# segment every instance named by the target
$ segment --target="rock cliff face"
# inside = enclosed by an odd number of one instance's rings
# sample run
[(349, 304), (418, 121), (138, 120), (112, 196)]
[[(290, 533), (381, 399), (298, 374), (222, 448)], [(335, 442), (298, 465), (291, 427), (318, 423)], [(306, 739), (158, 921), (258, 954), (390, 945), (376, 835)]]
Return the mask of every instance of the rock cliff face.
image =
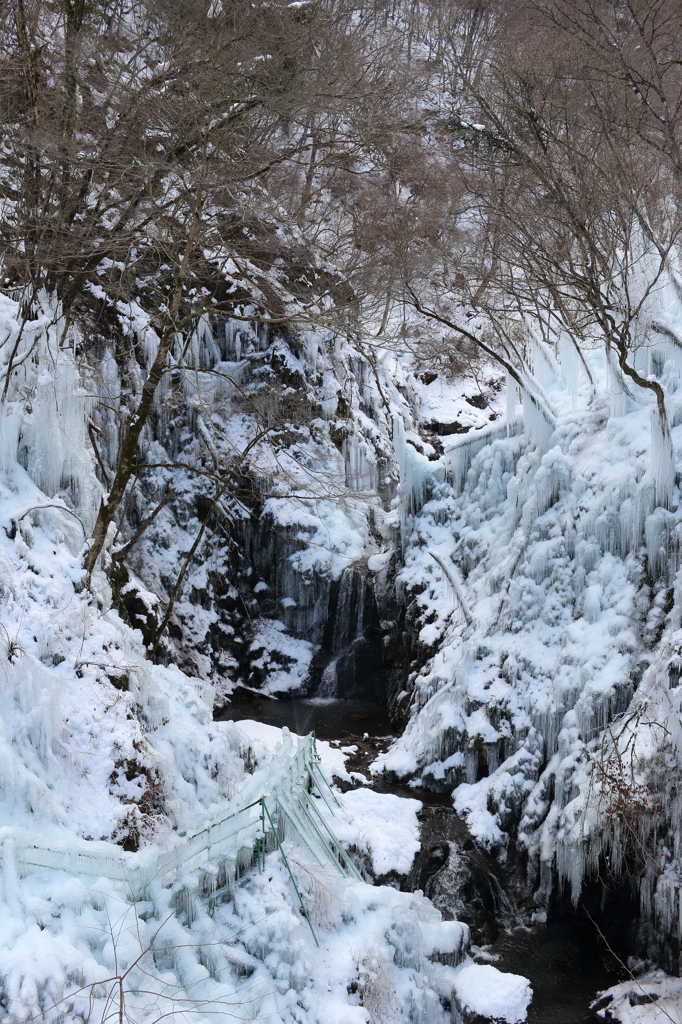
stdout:
[[(449, 388), (434, 374), (418, 379), (397, 359), (331, 334), (297, 333), (270, 326), (225, 320), (202, 324), (192, 343), (191, 370), (167, 375), (141, 451), (147, 465), (143, 486), (129, 503), (123, 538), (125, 544), (161, 500), (168, 499), (113, 577), (121, 610), (155, 648), (157, 660), (169, 659), (216, 684), (220, 698), (238, 684), (273, 693), (298, 693), (388, 701), (396, 720), (404, 720), (412, 678), (434, 646), (419, 639), (419, 606), (395, 585), (407, 537), (394, 437), (416, 455), (437, 461), (442, 446), (432, 418), (438, 416), (452, 432), (467, 431), (494, 418), (499, 382), (492, 374), (486, 393), (474, 386)], [(116, 450), (114, 422), (99, 424), (111, 462)], [(158, 643), (155, 635), (170, 600), (173, 608), (166, 632)], [(231, 480), (229, 491), (215, 501), (222, 478)]]
[[(329, 335), (296, 334), (254, 325), (218, 322), (205, 326), (194, 353), (194, 372), (169, 374), (144, 442), (144, 458), (155, 468), (146, 472), (144, 498), (136, 495), (129, 508), (126, 526), (128, 538), (164, 495), (170, 498), (130, 553), (118, 584), (119, 602), (132, 624), (141, 628), (152, 645), (163, 608), (175, 597), (168, 630), (157, 649), (157, 658), (170, 657), (189, 670), (213, 680), (225, 694), (238, 682), (273, 693), (295, 691), (385, 697), (382, 650), (387, 618), (379, 606), (393, 607), (389, 584), (385, 583), (377, 604), (375, 573), (367, 568), (368, 557), (392, 550), (394, 529), (385, 519), (399, 484), (392, 443), (392, 414), (398, 409), (411, 424), (416, 400), (409, 380), (396, 364), (392, 373), (346, 341)], [(191, 553), (179, 591), (174, 595), (180, 570), (203, 526), (201, 541)], [(215, 501), (222, 477), (230, 480), (229, 492)], [(159, 599), (153, 609), (145, 593)]]

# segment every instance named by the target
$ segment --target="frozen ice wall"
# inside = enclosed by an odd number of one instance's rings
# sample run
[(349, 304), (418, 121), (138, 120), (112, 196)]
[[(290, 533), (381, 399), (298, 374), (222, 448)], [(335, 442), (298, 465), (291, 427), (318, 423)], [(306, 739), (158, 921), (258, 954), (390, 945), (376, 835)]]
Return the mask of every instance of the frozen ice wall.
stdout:
[[(680, 613), (675, 582), (680, 563), (682, 513), (677, 483), (682, 456), (682, 396), (679, 377), (681, 314), (677, 292), (670, 280), (649, 297), (639, 325), (637, 359), (654, 370), (664, 388), (676, 468), (670, 470), (650, 392), (623, 384), (618, 367), (601, 346), (579, 353), (570, 338), (556, 338), (556, 356), (533, 338), (534, 376), (524, 378), (523, 425), (517, 418), (515, 393), (507, 406), (513, 421), (473, 431), (451, 442), (427, 482), (404, 463), (404, 565), (397, 580), (418, 625), (418, 641), (429, 656), (403, 697), (411, 715), (405, 733), (375, 767), (454, 794), (455, 807), (466, 816), (474, 834), (503, 858), (511, 836), (527, 849), (540, 906), (558, 873), (578, 889), (601, 855), (619, 844), (607, 835), (617, 816), (606, 814), (596, 774), (607, 727), (628, 718), (643, 700), (648, 711), (638, 716), (642, 793), (651, 782), (644, 778), (661, 748), (662, 729), (679, 732), (679, 712), (666, 675), (676, 642), (663, 649), (661, 634)], [(642, 897), (650, 908), (658, 898), (658, 919), (677, 920), (677, 897), (664, 897), (656, 868)], [(665, 677), (665, 699), (652, 696), (652, 657)]]
[[(218, 467), (220, 473), (233, 473), (238, 465), (237, 486), (224, 496), (190, 565), (163, 643), (188, 671), (213, 679), (222, 694), (228, 694), (237, 681), (275, 693), (300, 688), (306, 681), (314, 648), (322, 642), (335, 587), (345, 571), (391, 543), (390, 530), (384, 530), (383, 517), (398, 484), (392, 437), (394, 414), (409, 426), (414, 422), (410, 375), (397, 361), (393, 365), (330, 331), (287, 332), (284, 328), (228, 321), (204, 325), (192, 341), (195, 370), (166, 376), (144, 443), (147, 460), (160, 468), (148, 472), (131, 501), (121, 536), (127, 537), (172, 487), (173, 496), (126, 561), (135, 578), (130, 585), (157, 597), (157, 610), (166, 604), (176, 579), (176, 570), (200, 529), (199, 493), (206, 509), (215, 484), (192, 473), (188, 467)], [(139, 334), (145, 327), (136, 321), (130, 328)], [(182, 464), (176, 469), (164, 468), (174, 461)]]

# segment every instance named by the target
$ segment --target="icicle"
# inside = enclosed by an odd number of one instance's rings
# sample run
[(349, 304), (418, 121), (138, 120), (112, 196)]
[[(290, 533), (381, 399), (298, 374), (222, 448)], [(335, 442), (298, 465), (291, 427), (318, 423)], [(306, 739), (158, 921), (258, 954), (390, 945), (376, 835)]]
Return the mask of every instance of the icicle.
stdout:
[(522, 390), (527, 392), (534, 397), (538, 407), (542, 409), (547, 420), (554, 426), (556, 425), (557, 409), (543, 386), (533, 374), (522, 368), (520, 374), (522, 382)]
[(0, 469), (5, 472), (11, 471), (16, 466), (19, 440), (19, 434), (21, 419), (17, 413), (10, 412), (0, 416)]
[(323, 377), (321, 393), (319, 402), (322, 414), (327, 419), (333, 419), (336, 415), (338, 404), (338, 395), (341, 389), (339, 382), (333, 374), (326, 372)]
[(404, 424), (402, 417), (396, 413), (393, 418), (393, 444), (396, 457), (398, 461), (400, 479), (403, 480), (405, 475), (405, 463), (406, 455), (405, 451), (406, 445)]
[(653, 579), (663, 576), (668, 580), (675, 576), (679, 554), (679, 550), (675, 530), (675, 521), (671, 513), (664, 507), (658, 507), (645, 521), (645, 538), (647, 550), (647, 563), (649, 574)]
[(527, 327), (531, 340), (531, 346), (533, 365), (533, 374), (543, 389), (552, 386), (560, 372), (559, 365), (554, 355), (546, 344), (535, 332), (532, 328)]
[(541, 465), (535, 476), (538, 500), (538, 515), (542, 514), (556, 502), (562, 490), (568, 487), (571, 477), (571, 468), (570, 463), (559, 447), (555, 446), (543, 456)]
[(345, 464), (346, 484), (349, 490), (362, 492), (367, 494), (376, 492), (378, 488), (378, 475), (376, 463), (366, 442), (354, 432), (343, 443), (343, 452)]
[(92, 399), (86, 395), (80, 385), (80, 376), (71, 353), (59, 349), (56, 332), (52, 329), (42, 337), (36, 346), (35, 360), (38, 365), (38, 373), (33, 400), (32, 416), (23, 429), (21, 447), (26, 449), (26, 469), (30, 476), (49, 497), (55, 496), (61, 489), (70, 488), (72, 504), (92, 516), (96, 507), (96, 493), (98, 488), (87, 443), (86, 420), (92, 405)]
[(632, 333), (636, 334), (632, 342), (632, 361), (636, 370), (641, 376), (646, 378), (653, 374), (652, 346), (636, 338), (637, 333), (633, 328)]
[(407, 443), (403, 421), (400, 416), (395, 415), (393, 426), (393, 442), (400, 469), (401, 491), (401, 503), (404, 516), (417, 513), (424, 506), (430, 487), (435, 483), (444, 479), (445, 468), (442, 460), (432, 462), (425, 456), (420, 454), (413, 445)]
[(656, 493), (656, 504), (666, 508), (671, 508), (675, 476), (674, 454), (667, 420), (661, 421), (657, 405), (652, 411), (651, 424), (652, 464)]
[(602, 611), (602, 589), (601, 585), (597, 583), (590, 586), (585, 590), (583, 597), (583, 613), (584, 617), (588, 623), (594, 623), (598, 621)]
[(614, 352), (609, 348), (606, 352), (606, 388), (609, 398), (611, 413), (612, 417), (621, 417), (627, 413), (627, 400), (628, 390), (625, 384), (620, 368), (617, 363)]
[(468, 473), (476, 456), (486, 447), (495, 441), (511, 436), (518, 436), (523, 430), (522, 416), (516, 415), (511, 422), (494, 423), (482, 428), (475, 430), (453, 441), (445, 448), (443, 458), (445, 477), (451, 485), (456, 496), (462, 492), (466, 483)]
[(518, 390), (516, 382), (512, 376), (507, 371), (506, 376), (506, 420), (507, 436), (510, 436), (511, 425), (515, 423), (518, 400)]
[[(189, 359), (185, 360), (195, 366), (208, 369), (213, 368), (221, 359), (220, 347), (214, 335), (212, 323), (208, 315), (204, 314), (199, 319), (191, 335), (189, 343)], [(184, 341), (180, 335), (178, 339), (181, 350), (184, 346)]]
[(159, 342), (159, 338), (155, 330), (147, 325), (138, 335), (138, 340), (141, 346), (143, 356), (146, 368), (150, 368), (157, 354)]
[(472, 461), (472, 447), (471, 442), (460, 442), (447, 447), (444, 454), (447, 477), (453, 488), (454, 493), (457, 497), (463, 490), (469, 468)]
[(524, 430), (530, 442), (535, 445), (541, 450), (545, 449), (554, 430), (555, 426), (541, 400), (524, 387), (523, 394)]
[(562, 378), (572, 400), (572, 410), (576, 411), (577, 407), (579, 386), (583, 372), (583, 366), (574, 339), (563, 332), (560, 339), (560, 357)]
[(670, 384), (673, 389), (677, 388), (682, 380), (682, 342), (676, 334), (673, 338), (672, 331), (668, 339), (662, 346), (661, 358), (665, 371), (669, 374), (670, 380)]

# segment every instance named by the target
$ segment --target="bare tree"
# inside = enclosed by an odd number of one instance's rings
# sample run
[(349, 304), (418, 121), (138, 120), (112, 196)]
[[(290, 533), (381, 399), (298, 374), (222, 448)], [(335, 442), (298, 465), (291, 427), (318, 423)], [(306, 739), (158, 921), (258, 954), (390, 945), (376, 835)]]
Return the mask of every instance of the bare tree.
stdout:
[[(4, 12), (0, 44), (4, 58), (2, 117), (8, 141), (4, 155), (0, 246), (5, 276), (22, 297), (27, 317), (41, 288), (57, 293), (65, 338), (72, 320), (100, 323), (115, 320), (121, 303), (134, 303), (146, 313), (153, 359), (135, 358), (142, 375), (123, 397), (118, 457), (109, 477), (99, 458), (108, 492), (100, 507), (85, 560), (91, 572), (119, 513), (139, 459), (139, 442), (164, 374), (176, 359), (182, 366), (188, 339), (203, 316), (237, 314), (245, 303), (250, 314), (281, 323), (301, 315), (300, 303), (287, 304), (269, 271), (283, 248), (297, 249), (296, 259), (310, 265), (329, 256), (329, 247), (316, 244), (320, 161), (324, 161), (324, 188), (348, 171), (348, 163), (373, 144), (367, 136), (388, 130), (376, 123), (387, 111), (388, 90), (378, 88), (387, 66), (369, 46), (367, 17), (358, 21), (353, 3), (317, 8), (269, 2), (208, 5), (201, 0), (149, 0), (144, 5), (111, 0), (92, 6), (79, 1), (13, 0)], [(308, 323), (349, 301), (321, 286), (322, 302), (311, 307), (311, 289), (305, 294)], [(294, 213), (303, 236), (297, 238), (283, 219), (282, 200)], [(4, 366), (6, 396), (19, 343), (17, 338)], [(293, 271), (287, 289), (297, 297)], [(96, 359), (85, 354), (95, 375)], [(18, 85), (21, 101), (10, 101)]]
[[(666, 130), (667, 162), (660, 159), (662, 124), (653, 130), (653, 84), (649, 88), (645, 122), (632, 108), (643, 103), (623, 67), (624, 54), (634, 51), (642, 30), (650, 34), (646, 60), (637, 58), (639, 88), (643, 86), (646, 61), (652, 83), (654, 60), (676, 67), (670, 46), (674, 10), (668, 5), (657, 4), (657, 22), (642, 29), (628, 5), (628, 40), (608, 64), (597, 60), (601, 49), (579, 35), (569, 37), (560, 12), (597, 9), (589, 0), (543, 5), (541, 18), (536, 4), (442, 4), (436, 0), (427, 8), (440, 44), (438, 72), (447, 102), (440, 112), (439, 133), (434, 132), (439, 173), (416, 197), (393, 199), (381, 226), (409, 222), (412, 240), (392, 252), (395, 308), (410, 308), (445, 329), (444, 345), (474, 345), (499, 363), (547, 411), (547, 404), (533, 379), (524, 321), (529, 314), (545, 325), (547, 338), (566, 330), (576, 339), (600, 339), (628, 384), (652, 393), (656, 403), (655, 448), (671, 464), (671, 444), (663, 386), (643, 367), (639, 352), (646, 330), (646, 312), (651, 296), (672, 273), (681, 226), (674, 144), (677, 128), (673, 125), (675, 70), (665, 65), (667, 93), (656, 93), (670, 120)], [(660, 487), (658, 501), (669, 502), (668, 486)], [(400, 184), (409, 193), (407, 174), (401, 173)], [(587, 38), (591, 28), (585, 15), (582, 34)], [(595, 22), (597, 37), (606, 30)], [(410, 330), (421, 330), (413, 318)]]

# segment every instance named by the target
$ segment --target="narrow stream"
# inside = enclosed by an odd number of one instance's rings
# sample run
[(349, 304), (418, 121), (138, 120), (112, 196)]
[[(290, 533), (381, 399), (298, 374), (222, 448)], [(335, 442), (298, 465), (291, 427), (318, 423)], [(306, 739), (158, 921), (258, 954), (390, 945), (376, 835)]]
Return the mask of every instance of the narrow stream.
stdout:
[(600, 944), (595, 927), (589, 922), (573, 919), (551, 922), (547, 925), (501, 933), (491, 950), (500, 958), (494, 962), (499, 969), (526, 976), (531, 982), (534, 995), (528, 1013), (528, 1024), (581, 1024), (603, 1022), (603, 1018), (589, 1011), (589, 1004), (595, 999), (597, 992), (624, 980), (624, 976)]
[[(528, 1013), (528, 1024), (595, 1024), (604, 1020), (589, 1011), (589, 1005), (600, 991), (624, 979), (615, 964), (600, 944), (595, 927), (589, 922), (571, 918), (540, 926), (503, 931), (486, 950), (495, 966), (501, 970), (523, 975), (531, 981), (534, 995)], [(254, 720), (304, 735), (314, 730), (320, 739), (356, 745), (359, 751), (347, 765), (352, 770), (364, 770), (379, 749), (386, 749), (394, 734), (386, 706), (368, 701), (356, 700), (288, 698), (276, 700), (254, 697), (227, 705), (216, 717), (226, 720)], [(381, 791), (418, 799), (438, 813), (452, 806), (450, 796), (375, 780), (371, 787)], [(466, 825), (457, 818), (455, 831), (466, 833)]]
[(238, 700), (226, 706), (216, 717), (236, 721), (249, 719), (280, 728), (287, 727), (294, 733), (305, 735), (314, 730), (318, 738), (324, 740), (342, 740), (367, 734), (373, 736), (394, 736), (387, 707), (370, 701), (321, 698), (303, 698), (275, 699), (254, 697), (253, 699)]

